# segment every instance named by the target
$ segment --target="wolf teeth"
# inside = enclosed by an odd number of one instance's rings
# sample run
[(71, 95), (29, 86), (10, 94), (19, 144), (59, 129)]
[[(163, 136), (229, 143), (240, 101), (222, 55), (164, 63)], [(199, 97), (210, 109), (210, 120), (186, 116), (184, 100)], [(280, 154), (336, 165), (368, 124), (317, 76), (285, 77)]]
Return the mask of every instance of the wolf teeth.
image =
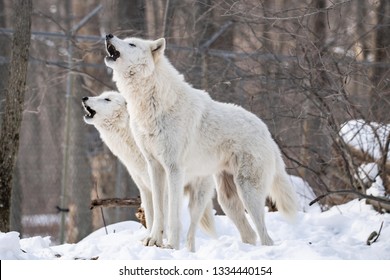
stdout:
[(87, 117), (91, 117), (91, 118), (95, 115), (96, 111), (94, 111), (91, 107), (87, 106), (83, 101), (82, 106), (83, 104), (83, 108), (85, 112), (85, 116)]
[(120, 52), (116, 49), (114, 45), (109, 42), (107, 42), (106, 45), (106, 51), (108, 55), (108, 57), (109, 57), (115, 61), (116, 61), (117, 58), (120, 57)]

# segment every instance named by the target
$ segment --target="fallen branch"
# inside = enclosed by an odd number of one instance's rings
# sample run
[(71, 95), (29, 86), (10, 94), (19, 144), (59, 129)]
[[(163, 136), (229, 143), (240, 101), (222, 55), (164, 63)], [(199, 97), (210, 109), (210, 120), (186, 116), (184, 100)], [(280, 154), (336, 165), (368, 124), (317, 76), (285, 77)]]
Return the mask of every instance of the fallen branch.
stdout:
[(329, 192), (319, 196), (315, 199), (309, 203), (309, 207), (310, 206), (322, 199), (330, 195), (337, 194), (353, 194), (361, 198), (362, 199), (367, 199), (373, 201), (374, 201), (385, 204), (390, 205), (390, 200), (385, 198), (377, 197), (371, 195), (367, 195), (355, 190), (337, 190), (335, 191), (329, 191)]
[(141, 199), (139, 198), (110, 198), (108, 199), (95, 199), (91, 201), (90, 209), (92, 210), (93, 209), (97, 207), (140, 207), (141, 203)]
[(370, 246), (372, 244), (377, 241), (379, 237), (382, 230), (383, 225), (383, 221), (382, 221), (379, 231), (379, 232), (374, 231), (374, 232), (371, 233), (366, 242), (366, 244)]

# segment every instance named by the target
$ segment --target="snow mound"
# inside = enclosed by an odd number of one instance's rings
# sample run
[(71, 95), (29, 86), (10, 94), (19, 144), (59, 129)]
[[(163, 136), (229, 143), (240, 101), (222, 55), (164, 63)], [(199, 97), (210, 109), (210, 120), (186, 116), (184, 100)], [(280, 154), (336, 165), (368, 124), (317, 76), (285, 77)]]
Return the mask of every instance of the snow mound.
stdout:
[[(390, 260), (390, 214), (379, 214), (362, 200), (354, 200), (343, 205), (335, 206), (324, 212), (317, 211), (299, 212), (295, 223), (288, 223), (279, 212), (266, 212), (266, 223), (269, 233), (275, 242), (275, 246), (261, 246), (260, 241), (254, 246), (242, 243), (238, 232), (229, 219), (225, 216), (215, 216), (215, 220), (218, 237), (213, 239), (198, 230), (196, 237), (196, 253), (189, 252), (185, 247), (185, 234), (187, 227), (183, 226), (180, 250), (174, 250), (143, 246), (142, 241), (148, 234), (146, 229), (136, 222), (122, 222), (97, 230), (76, 244), (67, 244), (50, 246), (50, 238), (37, 236), (32, 238), (20, 239), (18, 232), (0, 233), (0, 259), (51, 259), (72, 260), (76, 259), (123, 260), (255, 260), (263, 259), (272, 260), (285, 260), (330, 259), (334, 260), (349, 259), (359, 259)], [(383, 226), (378, 240), (370, 246), (366, 245), (367, 238), (374, 231), (378, 231), (383, 221)], [(188, 221), (184, 220), (182, 225), (188, 225)]]

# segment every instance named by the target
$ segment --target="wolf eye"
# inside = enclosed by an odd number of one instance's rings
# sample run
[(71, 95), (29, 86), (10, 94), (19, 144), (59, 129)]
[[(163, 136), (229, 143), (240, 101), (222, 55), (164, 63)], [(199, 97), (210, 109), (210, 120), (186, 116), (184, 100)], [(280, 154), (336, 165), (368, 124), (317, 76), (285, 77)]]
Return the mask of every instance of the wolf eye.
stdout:
[(105, 98), (106, 101), (112, 101), (108, 98)]
[(136, 47), (136, 45), (132, 43), (130, 43), (128, 44), (132, 47)]

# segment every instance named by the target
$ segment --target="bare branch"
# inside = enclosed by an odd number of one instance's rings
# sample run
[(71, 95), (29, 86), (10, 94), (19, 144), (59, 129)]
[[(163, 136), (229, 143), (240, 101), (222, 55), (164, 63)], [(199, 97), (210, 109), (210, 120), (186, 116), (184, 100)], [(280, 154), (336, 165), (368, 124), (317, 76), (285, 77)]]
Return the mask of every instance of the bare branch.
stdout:
[(141, 203), (141, 202), (140, 198), (111, 198), (107, 199), (95, 199), (91, 201), (90, 209), (92, 210), (96, 207), (140, 207)]
[(352, 189), (347, 189), (349, 190), (342, 190), (330, 191), (324, 194), (319, 196), (315, 199), (309, 203), (309, 207), (310, 206), (322, 199), (330, 195), (339, 194), (352, 194), (357, 196), (362, 199), (366, 199), (374, 201), (388, 205), (390, 205), (390, 200), (385, 198), (377, 197), (371, 195), (367, 195), (360, 192)]
[(212, 43), (213, 44), (233, 23), (232, 21), (227, 21), (220, 27), (218, 31), (213, 34), (210, 39), (205, 42), (200, 48), (200, 50), (208, 49)]

